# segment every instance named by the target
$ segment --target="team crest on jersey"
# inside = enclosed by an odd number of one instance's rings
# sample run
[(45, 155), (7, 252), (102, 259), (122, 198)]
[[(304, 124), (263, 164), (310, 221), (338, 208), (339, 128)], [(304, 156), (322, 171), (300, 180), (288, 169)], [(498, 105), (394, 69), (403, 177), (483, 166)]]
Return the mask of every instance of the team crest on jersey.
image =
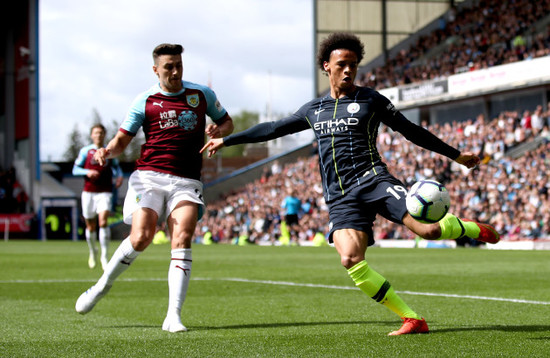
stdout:
[(180, 127), (185, 130), (191, 131), (192, 130), (196, 127), (197, 123), (197, 116), (194, 112), (190, 111), (182, 111), (179, 116), (178, 118), (178, 122)]
[(348, 105), (347, 110), (349, 113), (354, 114), (360, 111), (360, 105), (357, 103), (355, 102)]
[(141, 194), (137, 194), (135, 199), (137, 204), (138, 203), (141, 201), (142, 196)]
[(197, 94), (191, 94), (193, 95), (188, 95), (186, 96), (187, 100), (187, 102), (190, 106), (194, 108), (198, 107), (199, 103), (199, 95)]

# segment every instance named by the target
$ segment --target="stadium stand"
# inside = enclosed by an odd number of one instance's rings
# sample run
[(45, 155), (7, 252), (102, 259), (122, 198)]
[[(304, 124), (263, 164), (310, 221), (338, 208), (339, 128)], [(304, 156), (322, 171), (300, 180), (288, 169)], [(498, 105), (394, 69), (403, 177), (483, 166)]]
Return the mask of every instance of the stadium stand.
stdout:
[(384, 64), (363, 72), (359, 81), (362, 85), (380, 89), (441, 78), (454, 74), (550, 55), (550, 0), (533, 2), (528, 0), (505, 1), (497, 0), (479, 1), (476, 7), (465, 7), (449, 13), (446, 17), (442, 17), (439, 29), (419, 38), (408, 50), (402, 50)]

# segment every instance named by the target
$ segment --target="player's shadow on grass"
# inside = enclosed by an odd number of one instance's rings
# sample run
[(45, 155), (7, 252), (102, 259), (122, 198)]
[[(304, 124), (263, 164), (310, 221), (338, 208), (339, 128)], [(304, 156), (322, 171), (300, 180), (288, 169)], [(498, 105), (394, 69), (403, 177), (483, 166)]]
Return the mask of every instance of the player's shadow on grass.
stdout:
[[(325, 322), (297, 322), (275, 323), (261, 323), (241, 324), (217, 326), (188, 326), (189, 331), (227, 330), (240, 329), (253, 329), (270, 328), (293, 327), (321, 326), (342, 325), (358, 325), (385, 326), (392, 327), (396, 325), (396, 321), (337, 321)], [(514, 332), (550, 332), (550, 325), (488, 325), (486, 326), (462, 326), (443, 328), (436, 328), (430, 327), (430, 334), (453, 333), (464, 331), (491, 331)], [(158, 328), (158, 325), (117, 325), (115, 326), (109, 326), (104, 328), (124, 329), (143, 328)], [(536, 339), (546, 340), (550, 340), (550, 337), (539, 337)]]
[[(240, 324), (220, 326), (187, 326), (189, 330), (197, 331), (214, 330), (248, 329), (269, 328), (294, 327), (316, 326), (337, 325), (354, 325), (358, 324), (365, 325), (395, 325), (397, 321), (338, 321), (328, 322), (298, 322), (276, 323), (262, 323)], [(123, 329), (142, 328), (158, 328), (158, 325), (116, 325), (114, 326), (106, 326), (105, 328)]]
[(365, 325), (389, 325), (394, 324), (395, 326), (396, 321), (335, 321), (329, 322), (325, 321), (323, 322), (297, 322), (275, 323), (242, 324), (219, 326), (205, 326), (195, 327), (191, 326), (190, 329), (195, 330), (219, 330), (242, 329), (274, 328), (289, 327), (321, 326), (334, 325), (354, 325), (358, 324)]
[(469, 332), (474, 331), (491, 331), (514, 332), (550, 332), (550, 325), (488, 325), (486, 326), (464, 326), (444, 328), (438, 329), (434, 329), (430, 326), (430, 332), (435, 334), (440, 333), (467, 331)]

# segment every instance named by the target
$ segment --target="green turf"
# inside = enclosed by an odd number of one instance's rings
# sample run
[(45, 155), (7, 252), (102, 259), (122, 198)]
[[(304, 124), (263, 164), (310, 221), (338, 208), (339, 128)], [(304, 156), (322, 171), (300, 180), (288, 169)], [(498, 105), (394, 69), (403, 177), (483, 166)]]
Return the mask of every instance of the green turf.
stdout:
[[(386, 277), (411, 307), (426, 318), (431, 328), (431, 334), (388, 337), (386, 333), (399, 327), (400, 322), (396, 316), (355, 289), (333, 248), (231, 246), (225, 245), (193, 246), (193, 277), (183, 311), (187, 333), (173, 334), (162, 331), (161, 326), (167, 306), (167, 274), (169, 246), (150, 246), (120, 278), (109, 293), (89, 314), (82, 316), (73, 311), (76, 298), (98, 279), (101, 269), (87, 269), (87, 250), (85, 242), (0, 241), (0, 357), (355, 357), (548, 357), (550, 353), (550, 253), (541, 251), (494, 251), (478, 249), (368, 249), (367, 256), (368, 263)], [(505, 302), (464, 296), (480, 296), (509, 299)], [(509, 301), (514, 299), (532, 301), (528, 303)], [(442, 294), (448, 296), (429, 296), (424, 293)], [(332, 287), (307, 286), (303, 284), (323, 285)]]

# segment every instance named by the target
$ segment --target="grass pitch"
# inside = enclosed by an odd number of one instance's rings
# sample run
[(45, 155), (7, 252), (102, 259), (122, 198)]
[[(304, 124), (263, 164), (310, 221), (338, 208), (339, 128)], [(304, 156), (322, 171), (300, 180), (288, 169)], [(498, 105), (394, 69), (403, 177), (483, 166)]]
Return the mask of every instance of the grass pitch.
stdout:
[[(387, 309), (371, 300), (354, 287), (333, 248), (233, 246), (225, 245), (193, 246), (193, 277), (183, 311), (183, 322), (190, 331), (174, 334), (160, 330), (167, 306), (167, 271), (170, 251), (168, 245), (151, 245), (117, 281), (107, 296), (89, 313), (83, 316), (75, 313), (74, 306), (77, 297), (98, 279), (102, 270), (87, 268), (87, 248), (85, 242), (47, 241), (0, 241), (0, 357), (339, 357), (548, 357), (550, 353), (550, 253), (540, 251), (494, 251), (478, 249), (368, 249), (367, 256), (368, 263), (388, 279), (411, 307), (426, 318), (431, 330), (431, 334), (390, 337), (385, 335), (400, 326), (400, 320)], [(112, 252), (120, 243), (114, 242), (111, 247)]]

